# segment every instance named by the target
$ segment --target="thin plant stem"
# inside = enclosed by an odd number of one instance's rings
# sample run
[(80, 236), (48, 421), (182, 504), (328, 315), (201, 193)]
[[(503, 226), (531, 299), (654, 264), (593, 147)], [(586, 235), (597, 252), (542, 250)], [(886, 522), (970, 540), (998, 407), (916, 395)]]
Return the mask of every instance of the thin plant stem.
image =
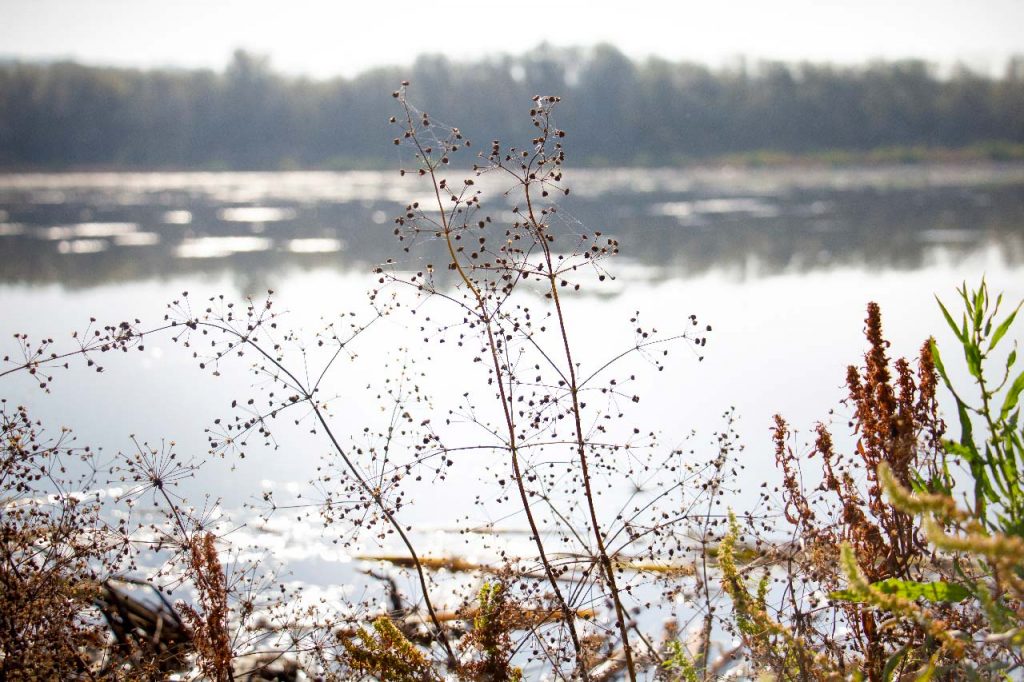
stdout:
[(235, 336), (254, 349), (290, 379), (294, 385), (302, 394), (303, 401), (308, 402), (315, 416), (327, 435), (333, 447), (364, 492), (370, 496), (389, 524), (395, 530), (409, 554), (417, 574), (426, 608), (438, 640), (444, 648), (449, 667), (456, 669), (458, 665), (458, 660), (437, 615), (429, 594), (429, 588), (421, 561), (407, 533), (386, 505), (380, 492), (373, 487), (350, 458), (334, 433), (320, 407), (314, 399), (313, 392), (276, 358), (270, 354), (249, 336), (242, 334), (230, 327), (209, 322), (197, 322), (198, 325), (210, 327)]
[(616, 613), (616, 622), (623, 644), (623, 651), (630, 680), (636, 682), (636, 672), (629, 637), (626, 613), (616, 581), (613, 566), (606, 548), (594, 501), (583, 429), (578, 385), (568, 332), (558, 292), (558, 285), (550, 249), (545, 232), (535, 215), (527, 173), (524, 187), (529, 221), (535, 231), (536, 239), (541, 245), (547, 267), (547, 277), (558, 323), (558, 328), (567, 365), (569, 390), (572, 402), (572, 410), (576, 435), (576, 445), (587, 506), (601, 564)]
[[(441, 185), (436, 173), (436, 167), (421, 144), (417, 135), (413, 133), (410, 137), (416, 146), (430, 179), (440, 215), (440, 225), (452, 265), (475, 300), (477, 308), (475, 314), (484, 326), (508, 436), (508, 450), (518, 492), (544, 572), (553, 591), (567, 626), (576, 656), (577, 670), (583, 680), (589, 681), (589, 673), (585, 668), (582, 645), (575, 626), (575, 613), (565, 599), (546, 552), (539, 528), (536, 522), (520, 466), (514, 416), (510, 407), (504, 380), (505, 373), (501, 366), (500, 355), (494, 335), (493, 315), (489, 314), (484, 296), (465, 271), (458, 257), (452, 238), (452, 229), (448, 213), (441, 195)], [(407, 103), (403, 97), (402, 101), (409, 130), (415, 131), (415, 126)]]

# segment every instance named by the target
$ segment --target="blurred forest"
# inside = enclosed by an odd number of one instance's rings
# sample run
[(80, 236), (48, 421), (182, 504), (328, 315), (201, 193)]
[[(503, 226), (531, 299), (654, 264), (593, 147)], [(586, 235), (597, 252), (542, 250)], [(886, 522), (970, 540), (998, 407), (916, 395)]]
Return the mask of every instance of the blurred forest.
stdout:
[(1001, 77), (989, 77), (960, 66), (945, 74), (924, 61), (877, 62), (855, 67), (742, 61), (723, 69), (655, 59), (636, 63), (609, 45), (589, 49), (541, 47), (523, 54), (460, 64), (439, 56), (423, 56), (408, 68), (380, 68), (352, 78), (316, 81), (277, 74), (265, 58), (238, 51), (223, 72), (89, 67), (69, 62), (0, 64), (0, 166), (7, 169), (128, 168), (268, 169), (381, 167), (394, 165), (385, 152), (393, 134), (386, 122), (392, 106), (390, 94), (401, 78), (414, 82), (417, 106), (441, 118), (456, 120), (473, 141), (481, 130), (508, 139), (523, 139), (522, 114), (534, 94), (562, 94), (557, 124), (571, 133), (567, 148), (577, 164), (672, 165), (742, 154), (754, 161), (808, 154), (842, 160), (842, 153), (890, 149), (888, 160), (913, 160), (914, 150), (971, 149), (987, 158), (1024, 157), (1024, 56), (1009, 61)]

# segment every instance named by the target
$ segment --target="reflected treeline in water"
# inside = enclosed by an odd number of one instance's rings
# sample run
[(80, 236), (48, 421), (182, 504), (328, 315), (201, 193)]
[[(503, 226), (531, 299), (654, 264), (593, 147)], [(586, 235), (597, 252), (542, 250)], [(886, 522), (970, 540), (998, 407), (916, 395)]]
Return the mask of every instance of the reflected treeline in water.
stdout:
[[(724, 270), (746, 277), (846, 266), (915, 269), (939, 251), (957, 259), (994, 246), (1011, 266), (1024, 259), (1024, 165), (989, 165), (966, 167), (930, 166), (852, 169), (583, 170), (568, 177), (574, 191), (557, 215), (556, 230), (580, 232), (599, 230), (618, 239), (631, 264), (643, 266), (641, 277), (657, 280)], [(66, 174), (0, 176), (0, 282), (32, 284), (58, 283), (71, 288), (175, 277), (188, 274), (241, 275), (256, 290), (292, 268), (322, 268), (364, 272), (401, 252), (393, 237), (393, 219), (421, 188), (394, 172), (311, 173)], [(488, 206), (495, 219), (507, 218), (509, 206)], [(500, 190), (499, 178), (484, 177), (483, 184)]]
[(615, 216), (623, 252), (645, 265), (655, 266), (654, 279), (691, 276), (714, 270), (729, 270), (742, 278), (850, 266), (868, 269), (918, 269), (939, 251), (956, 260), (993, 246), (1009, 264), (1019, 264), (1024, 251), (1024, 184), (993, 186), (848, 186), (790, 187), (771, 194), (737, 190), (735, 194), (705, 194), (694, 192), (640, 207), (611, 197), (578, 208), (577, 215), (586, 225)]

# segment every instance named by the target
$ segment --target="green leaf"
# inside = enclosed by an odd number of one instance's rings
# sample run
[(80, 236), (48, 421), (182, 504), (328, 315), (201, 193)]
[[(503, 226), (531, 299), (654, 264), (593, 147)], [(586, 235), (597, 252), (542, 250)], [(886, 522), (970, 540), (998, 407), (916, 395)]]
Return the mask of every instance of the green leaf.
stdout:
[(986, 291), (983, 284), (976, 293), (975, 291), (973, 310), (973, 330), (979, 330), (982, 328), (982, 324), (984, 313), (986, 307)]
[(968, 410), (968, 406), (959, 397), (954, 394), (957, 405), (958, 415), (961, 427), (961, 433), (960, 444), (970, 448), (974, 456), (978, 457), (977, 447), (973, 439), (973, 427)]
[(956, 323), (947, 309), (940, 299), (936, 296), (936, 300), (949, 326), (957, 337), (962, 343), (966, 341), (966, 334), (962, 334), (959, 327)]
[(1017, 307), (996, 329), (992, 337), (988, 346), (988, 350), (991, 351), (1007, 332), (1015, 319), (1016, 316), (1022, 305), (1024, 305), (1024, 300)]
[(944, 441), (943, 445), (946, 452), (962, 459), (968, 462), (975, 460), (982, 461), (982, 459), (977, 451), (972, 444), (966, 445), (952, 441)]
[(949, 379), (942, 360), (938, 346), (933, 337), (930, 341), (930, 348), (934, 364), (937, 371), (944, 383), (950, 391), (954, 391), (952, 385)]
[(939, 581), (925, 583), (912, 581), (901, 581), (890, 579), (884, 583), (893, 582), (893, 592), (911, 599), (923, 598), (934, 603), (954, 603), (962, 601), (972, 596), (970, 591), (967, 587), (958, 584)]
[[(972, 596), (971, 591), (966, 587), (961, 585), (939, 581), (933, 582), (920, 582), (891, 578), (870, 584), (871, 588), (885, 594), (896, 595), (907, 599), (914, 600), (921, 598), (934, 603), (954, 603), (962, 601)], [(830, 593), (830, 598), (842, 601), (865, 601), (861, 593), (854, 590), (841, 590)]]
[(980, 349), (972, 343), (965, 343), (963, 347), (966, 360), (970, 374), (976, 379), (980, 379), (982, 371), (982, 359)]
[(1004, 399), (1003, 404), (1000, 410), (1000, 421), (1005, 420), (1017, 405), (1020, 396), (1024, 388), (1024, 372), (1018, 375), (1009, 389)]

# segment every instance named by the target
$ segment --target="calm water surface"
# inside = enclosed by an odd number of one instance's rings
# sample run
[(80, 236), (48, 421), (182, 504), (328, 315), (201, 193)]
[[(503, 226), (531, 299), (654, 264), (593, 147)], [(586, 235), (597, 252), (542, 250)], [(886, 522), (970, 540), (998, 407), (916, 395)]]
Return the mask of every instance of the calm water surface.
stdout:
[[(620, 240), (622, 255), (606, 264), (615, 280), (587, 283), (569, 303), (570, 327), (585, 369), (632, 344), (633, 313), (662, 330), (683, 329), (691, 312), (714, 329), (699, 353), (681, 345), (663, 373), (640, 361), (635, 387), (643, 407), (631, 417), (642, 431), (657, 431), (664, 445), (710, 453), (725, 410), (735, 406), (736, 429), (745, 448), (736, 501), (774, 474), (769, 428), (777, 411), (804, 432), (838, 406), (846, 367), (863, 353), (862, 322), (867, 301), (879, 301), (894, 353), (913, 356), (929, 333), (950, 347), (933, 295), (952, 300), (958, 284), (986, 279), (1013, 299), (1024, 297), (1024, 165), (940, 166), (885, 168), (685, 171), (624, 169), (575, 171), (567, 178), (574, 194), (563, 205), (557, 228), (567, 234), (599, 230)], [(11, 353), (13, 332), (54, 337), (59, 347), (72, 348), (71, 332), (86, 329), (90, 315), (103, 323), (135, 318), (158, 323), (168, 302), (187, 290), (193, 302), (221, 293), (234, 300), (271, 289), (290, 326), (309, 332), (340, 313), (367, 314), (372, 266), (401, 252), (392, 235), (392, 218), (429, 189), (394, 173), (189, 173), (0, 175), (0, 350)], [(37, 390), (27, 376), (5, 377), (0, 395), (25, 405), (49, 427), (71, 427), (80, 441), (114, 452), (132, 450), (131, 435), (154, 444), (172, 441), (182, 457), (208, 461), (206, 428), (231, 413), (230, 402), (261, 388), (243, 360), (225, 367), (219, 378), (199, 370), (187, 351), (164, 337), (147, 341), (145, 351), (106, 359), (102, 376), (81, 368), (58, 374), (52, 395)], [(414, 359), (433, 395), (417, 414), (442, 416), (480, 376), (455, 348), (424, 346), (414, 320), (398, 316), (375, 325), (331, 371), (332, 411), (338, 430), (357, 447), (364, 424), (379, 429), (391, 414), (377, 396), (390, 376)], [(229, 510), (261, 499), (264, 490), (297, 504), (320, 499), (310, 486), (327, 448), (308, 434), (309, 419), (276, 432), (276, 447), (253, 447), (245, 459), (213, 458), (183, 490), (194, 501), (208, 494)], [(411, 488), (407, 521), (438, 544), (466, 551), (465, 540), (443, 532), (458, 523), (525, 525), (507, 504), (474, 505), (475, 498), (500, 489), (482, 454), (460, 454), (450, 477)], [(359, 547), (342, 550), (322, 537), (317, 523), (281, 513), (263, 541), (303, 579), (324, 581), (324, 564), (358, 552)], [(494, 215), (507, 214), (496, 179), (484, 178), (484, 190), (499, 190)], [(470, 427), (456, 424), (453, 443), (474, 441)], [(622, 498), (610, 491), (604, 501), (610, 514)]]

